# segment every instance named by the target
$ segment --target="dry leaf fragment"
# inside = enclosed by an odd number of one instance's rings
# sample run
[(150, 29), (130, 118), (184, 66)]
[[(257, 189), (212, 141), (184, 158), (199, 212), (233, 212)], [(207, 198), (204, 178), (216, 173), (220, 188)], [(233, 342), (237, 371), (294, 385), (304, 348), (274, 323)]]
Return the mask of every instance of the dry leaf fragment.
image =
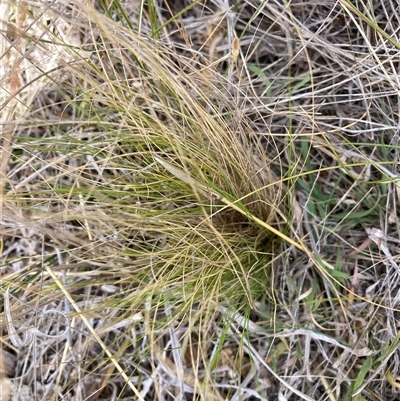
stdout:
[(238, 37), (236, 35), (232, 43), (231, 53), (230, 57), (229, 57), (231, 61), (236, 62), (239, 54), (240, 48), (240, 42)]

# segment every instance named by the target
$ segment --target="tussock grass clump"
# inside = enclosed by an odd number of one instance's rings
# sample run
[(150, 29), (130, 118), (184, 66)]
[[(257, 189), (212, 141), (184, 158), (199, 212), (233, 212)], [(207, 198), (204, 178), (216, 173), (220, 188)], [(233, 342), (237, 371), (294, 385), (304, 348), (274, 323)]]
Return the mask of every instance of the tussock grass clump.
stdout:
[[(83, 29), (88, 41), (81, 50), (66, 43), (67, 60), (58, 57), (52, 79), (37, 90), (38, 99), (29, 102), (29, 110), (7, 98), (5, 108), (14, 107), (4, 131), (11, 143), (8, 161), (11, 171), (3, 185), (3, 232), (4, 256), (17, 272), (8, 274), (4, 287), (11, 290), (11, 298), (20, 298), (27, 308), (39, 307), (41, 312), (27, 312), (30, 318), (49, 310), (41, 319), (62, 313), (72, 327), (54, 323), (49, 326), (52, 349), (41, 356), (31, 354), (26, 359), (33, 364), (54, 364), (56, 372), (47, 386), (48, 374), (40, 378), (44, 398), (57, 392), (86, 398), (94, 394), (110, 398), (113, 388), (120, 396), (129, 396), (159, 363), (168, 371), (161, 361), (161, 349), (169, 349), (176, 365), (174, 375), (182, 375), (184, 365), (192, 370), (187, 379), (192, 393), (208, 397), (216, 391), (213, 385), (219, 374), (210, 373), (221, 365), (221, 350), (233, 315), (225, 307), (247, 314), (259, 299), (272, 297), (272, 262), (279, 249), (279, 240), (257, 221), (285, 230), (281, 212), (283, 193), (279, 163), (271, 160), (245, 115), (241, 114), (234, 94), (229, 94), (235, 85), (212, 67), (197, 60), (179, 56), (165, 43), (140, 35), (92, 9), (76, 5), (81, 14), (59, 16), (75, 30)], [(147, 399), (171, 391), (167, 381), (160, 386), (149, 384)], [(134, 378), (130, 387), (119, 379), (118, 368)], [(244, 352), (234, 357), (239, 381)], [(30, 92), (18, 87), (14, 96), (25, 99)], [(224, 351), (230, 354), (238, 351), (235, 343)], [(204, 369), (204, 378), (195, 372)]]
[(351, 400), (397, 399), (397, 327), (399, 267), (396, 260), (398, 232), (398, 186), (397, 83), (392, 52), (399, 47), (389, 3), (364, 3), (359, 8), (347, 1), (318, 4), (309, 1), (230, 4), (218, 1), (189, 3), (181, 7), (165, 2), (144, 4), (113, 2), (92, 5), (77, 3), (2, 3), (2, 66), (1, 110), (2, 116), (1, 197), (3, 329), (9, 353), (2, 352), (8, 362), (17, 354), (12, 382), (1, 382), (21, 398), (88, 400), (138, 399), (143, 400)]

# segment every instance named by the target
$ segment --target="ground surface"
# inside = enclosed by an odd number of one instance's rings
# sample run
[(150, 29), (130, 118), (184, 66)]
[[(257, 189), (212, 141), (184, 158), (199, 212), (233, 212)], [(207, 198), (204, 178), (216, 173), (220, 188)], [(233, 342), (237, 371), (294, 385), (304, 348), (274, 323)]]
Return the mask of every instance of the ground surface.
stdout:
[(44, 2), (7, 2), (0, 3), (1, 151), (1, 269), (3, 356), (1, 400), (242, 400), (375, 400), (400, 399), (399, 342), (399, 156), (399, 6), (396, 1), (271, 1), (127, 2), (82, 3)]

